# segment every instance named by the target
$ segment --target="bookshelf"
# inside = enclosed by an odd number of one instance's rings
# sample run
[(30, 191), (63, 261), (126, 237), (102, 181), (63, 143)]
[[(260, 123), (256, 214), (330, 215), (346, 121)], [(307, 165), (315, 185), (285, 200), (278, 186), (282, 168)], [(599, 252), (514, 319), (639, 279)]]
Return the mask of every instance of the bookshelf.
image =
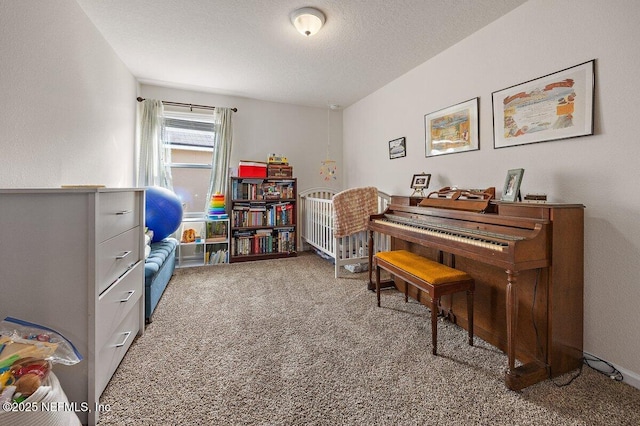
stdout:
[(297, 210), (296, 206), (297, 190), (297, 178), (248, 178), (230, 177), (229, 195), (230, 201), (229, 207), (230, 233), (230, 263), (237, 262), (296, 256)]
[(229, 262), (228, 254), (229, 252), (229, 219), (211, 219), (201, 215), (194, 217), (184, 217), (175, 238), (179, 241), (177, 261), (177, 267), (185, 267), (224, 264)]

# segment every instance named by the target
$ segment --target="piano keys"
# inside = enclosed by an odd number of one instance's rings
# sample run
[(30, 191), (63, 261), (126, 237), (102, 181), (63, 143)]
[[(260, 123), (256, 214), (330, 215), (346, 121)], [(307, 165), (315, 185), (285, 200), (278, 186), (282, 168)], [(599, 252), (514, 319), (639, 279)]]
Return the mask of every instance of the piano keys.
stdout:
[(421, 221), (394, 214), (387, 214), (383, 218), (377, 219), (372, 219), (374, 223), (398, 228), (436, 237), (454, 241), (459, 241), (485, 248), (492, 250), (505, 251), (508, 247), (508, 243), (500, 240), (517, 240), (525, 238), (504, 234), (500, 234), (486, 231), (466, 230), (463, 234), (459, 228), (442, 224), (426, 224)]
[[(371, 216), (369, 223), (370, 238), (376, 232), (392, 236), (392, 249), (407, 249), (465, 271), (473, 276), (476, 282), (474, 333), (507, 353), (508, 362), (505, 380), (509, 389), (518, 390), (550, 377), (555, 377), (579, 367), (582, 361), (583, 317), (583, 206), (578, 204), (540, 204), (491, 202), (490, 214), (410, 205), (409, 197), (392, 197), (392, 203), (384, 213)], [(442, 302), (442, 312), (464, 328), (467, 324), (464, 301), (453, 297)], [(425, 296), (414, 290), (412, 296), (426, 304)], [(395, 285), (404, 291), (404, 283), (398, 280)], [(373, 288), (370, 264), (369, 289)], [(370, 262), (373, 252), (370, 244)]]

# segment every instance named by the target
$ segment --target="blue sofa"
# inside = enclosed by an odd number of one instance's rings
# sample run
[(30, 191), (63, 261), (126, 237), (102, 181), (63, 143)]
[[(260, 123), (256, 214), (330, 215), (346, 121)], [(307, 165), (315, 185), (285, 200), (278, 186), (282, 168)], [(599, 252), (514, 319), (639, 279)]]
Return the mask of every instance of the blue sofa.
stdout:
[(151, 249), (149, 255), (145, 260), (145, 316), (147, 324), (151, 322), (151, 317), (166, 287), (174, 272), (176, 262), (175, 258), (178, 241), (174, 238), (169, 237), (161, 241), (150, 244)]

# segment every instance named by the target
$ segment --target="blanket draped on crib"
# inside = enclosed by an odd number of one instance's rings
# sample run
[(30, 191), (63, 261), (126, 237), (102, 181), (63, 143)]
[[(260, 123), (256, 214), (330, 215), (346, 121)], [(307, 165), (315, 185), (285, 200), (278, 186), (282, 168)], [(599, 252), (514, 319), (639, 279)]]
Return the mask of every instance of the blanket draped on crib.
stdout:
[(376, 187), (363, 187), (350, 189), (337, 193), (332, 197), (333, 207), (333, 215), (334, 237), (342, 237), (366, 230), (370, 215), (377, 213), (377, 208), (378, 192)]

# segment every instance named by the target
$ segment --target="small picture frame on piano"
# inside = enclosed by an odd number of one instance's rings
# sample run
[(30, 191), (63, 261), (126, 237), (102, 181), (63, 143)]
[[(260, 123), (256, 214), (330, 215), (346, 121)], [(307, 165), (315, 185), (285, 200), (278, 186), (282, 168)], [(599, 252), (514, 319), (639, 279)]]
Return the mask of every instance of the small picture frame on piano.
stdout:
[(421, 173), (423, 174), (414, 174), (411, 183), (411, 187), (414, 191), (411, 196), (425, 196), (424, 191), (425, 188), (428, 188), (430, 182), (431, 174)]
[(520, 188), (524, 171), (523, 167), (519, 169), (514, 169), (508, 170), (504, 186), (501, 197), (501, 201), (514, 202), (521, 199), (520, 194)]

